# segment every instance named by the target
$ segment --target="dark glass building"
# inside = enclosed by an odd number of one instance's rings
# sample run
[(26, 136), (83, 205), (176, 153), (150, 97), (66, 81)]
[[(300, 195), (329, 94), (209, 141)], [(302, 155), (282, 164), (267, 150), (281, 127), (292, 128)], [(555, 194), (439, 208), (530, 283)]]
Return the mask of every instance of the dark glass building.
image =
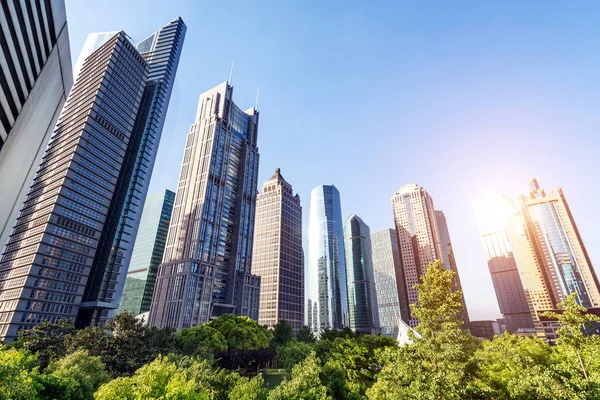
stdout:
[(345, 252), (348, 298), (349, 320), (350, 328), (359, 333), (368, 334), (380, 334), (380, 327), (379, 314), (373, 269), (370, 230), (361, 218), (353, 214), (347, 220), (344, 225)]
[(308, 255), (306, 288), (307, 314), (306, 318), (307, 324), (316, 333), (326, 329), (342, 329), (349, 326), (349, 320), (344, 240), (340, 195), (338, 190), (332, 185), (322, 185), (312, 189), (309, 209), (308, 234)]
[(73, 82), (69, 41), (64, 0), (26, 1), (2, 0), (0, 4), (0, 252), (3, 249), (29, 189)]
[(163, 262), (159, 267), (149, 318), (149, 325), (182, 329), (204, 323), (225, 313), (232, 313), (258, 320), (260, 277), (250, 273), (252, 256), (259, 156), (257, 144), (259, 113), (254, 107), (243, 112), (233, 101), (233, 88), (227, 81), (200, 95), (196, 120), (188, 133)]
[(135, 316), (149, 311), (155, 284), (157, 269), (162, 260), (175, 196), (174, 192), (166, 190), (150, 196), (146, 199), (134, 248), (118, 312), (126, 311)]

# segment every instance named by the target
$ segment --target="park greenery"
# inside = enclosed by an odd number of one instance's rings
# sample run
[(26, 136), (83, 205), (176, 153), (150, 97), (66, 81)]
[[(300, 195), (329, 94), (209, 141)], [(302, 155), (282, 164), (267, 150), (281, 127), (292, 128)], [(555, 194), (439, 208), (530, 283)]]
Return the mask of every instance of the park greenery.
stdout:
[[(271, 331), (246, 317), (224, 315), (206, 324), (176, 332), (170, 329), (149, 328), (126, 312), (117, 316), (106, 325), (77, 330), (67, 320), (52, 324), (45, 322), (21, 334), (19, 340), (0, 347), (0, 399), (86, 399), (109, 400), (168, 399), (253, 400), (379, 399), (600, 399), (600, 335), (585, 336), (582, 329), (596, 319), (576, 302), (576, 293), (560, 304), (564, 312), (547, 315), (560, 322), (559, 339), (552, 347), (538, 338), (514, 336), (506, 333), (490, 341), (475, 338), (465, 329), (461, 320), (461, 293), (452, 290), (452, 273), (433, 263), (417, 286), (420, 305), (412, 305), (412, 313), (420, 322), (416, 329), (420, 337), (411, 333), (412, 343), (399, 347), (395, 339), (379, 335), (358, 335), (349, 330), (326, 330), (317, 337), (305, 326), (294, 335), (290, 325), (282, 320)], [(269, 385), (270, 372), (283, 369), (283, 381)]]

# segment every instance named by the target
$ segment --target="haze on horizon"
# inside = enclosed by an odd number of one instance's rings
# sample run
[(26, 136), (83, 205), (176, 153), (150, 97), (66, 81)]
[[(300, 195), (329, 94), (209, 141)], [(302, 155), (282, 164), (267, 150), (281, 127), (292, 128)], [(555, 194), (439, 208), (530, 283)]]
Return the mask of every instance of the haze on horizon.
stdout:
[(244, 109), (255, 104), (256, 89), (260, 87), (260, 118), (259, 135), (260, 163), (259, 188), (277, 167), (302, 198), (305, 231), (311, 189), (320, 184), (334, 184), (340, 191), (344, 218), (356, 213), (376, 232), (393, 225), (391, 197), (403, 184), (418, 183), (428, 190), (437, 208), (445, 212), (471, 319), (488, 319), (500, 316), (475, 219), (471, 201), (489, 193), (527, 194), (527, 180), (535, 176), (546, 190), (562, 186), (593, 263), (600, 264), (600, 230), (595, 203), (600, 194), (598, 170), (600, 79), (599, 29), (600, 3), (594, 1), (496, 2), (457, 1), (357, 3), (351, 2), (228, 2), (66, 0), (72, 58), (74, 63), (89, 32), (124, 30), (138, 42), (179, 15), (189, 28), (149, 193), (176, 187), (185, 138), (195, 116), (199, 94), (228, 79), (231, 62), (235, 60), (234, 101)]

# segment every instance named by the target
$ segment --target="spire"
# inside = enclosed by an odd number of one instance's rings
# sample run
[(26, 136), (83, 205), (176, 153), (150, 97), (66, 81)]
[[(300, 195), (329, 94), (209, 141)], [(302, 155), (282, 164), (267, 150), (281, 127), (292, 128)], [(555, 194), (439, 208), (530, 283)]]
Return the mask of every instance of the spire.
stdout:
[(274, 174), (270, 179), (271, 180), (281, 180), (285, 181), (285, 180), (282, 176), (280, 171), (281, 171), (279, 167), (277, 167)]

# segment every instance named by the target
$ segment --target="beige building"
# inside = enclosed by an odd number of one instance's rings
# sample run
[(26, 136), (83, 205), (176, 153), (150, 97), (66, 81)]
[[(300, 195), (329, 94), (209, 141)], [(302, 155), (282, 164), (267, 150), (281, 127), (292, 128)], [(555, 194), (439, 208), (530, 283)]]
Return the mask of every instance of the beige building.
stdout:
[(303, 289), (304, 275), (302, 245), (302, 210), (299, 196), (294, 194), (291, 186), (282, 176), (278, 167), (274, 175), (263, 184), (262, 192), (257, 196), (254, 239), (254, 251), (252, 265), (252, 273), (261, 277), (259, 316), (259, 324), (266, 325), (271, 328), (280, 320), (284, 319), (293, 327), (294, 331), (299, 330), (303, 321)]

